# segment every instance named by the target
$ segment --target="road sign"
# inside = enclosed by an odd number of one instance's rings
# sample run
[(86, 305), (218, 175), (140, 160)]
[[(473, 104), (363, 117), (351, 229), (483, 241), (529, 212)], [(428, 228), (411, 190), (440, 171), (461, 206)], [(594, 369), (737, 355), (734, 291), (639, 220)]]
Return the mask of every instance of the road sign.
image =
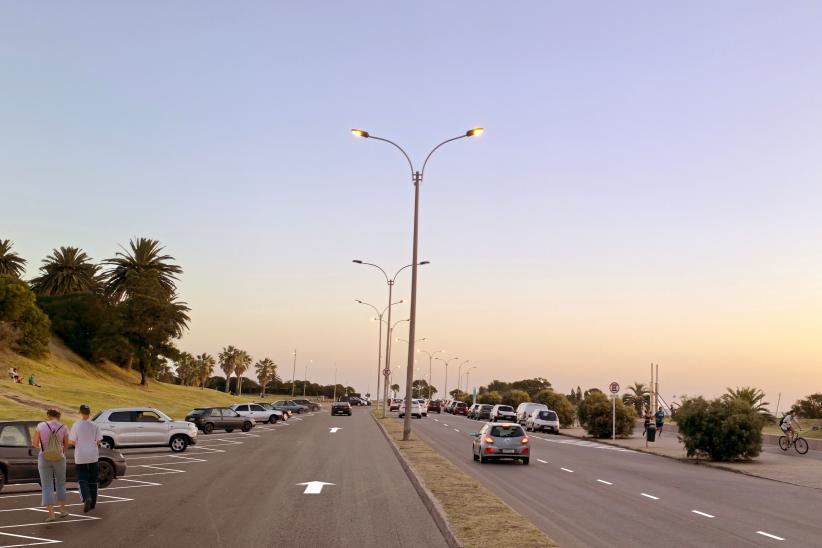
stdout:
[(388, 376), (390, 376), (390, 369), (386, 368), (387, 369), (383, 369), (383, 375), (387, 377)]
[(620, 390), (620, 385), (616, 382), (611, 382), (609, 386), (609, 391), (613, 394), (617, 394)]

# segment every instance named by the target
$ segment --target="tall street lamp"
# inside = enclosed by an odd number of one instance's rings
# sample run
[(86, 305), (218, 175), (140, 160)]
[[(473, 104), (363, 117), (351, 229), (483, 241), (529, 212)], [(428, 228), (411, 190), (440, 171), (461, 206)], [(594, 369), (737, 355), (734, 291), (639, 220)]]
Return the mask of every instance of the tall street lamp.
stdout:
[(304, 389), (303, 398), (304, 400), (306, 395), (307, 377), (307, 372), (309, 364), (313, 363), (313, 360), (308, 360), (306, 363), (305, 367), (304, 378), (304, 384), (303, 382)]
[[(382, 372), (382, 332), (383, 316), (387, 310), (391, 308), (394, 305), (404, 303), (404, 298), (395, 303), (391, 303), (382, 310), (382, 313), (376, 306), (355, 298), (355, 302), (370, 307), (376, 311), (379, 322), (378, 353), (377, 382), (375, 395), (376, 395), (377, 404), (379, 405), (380, 386), (380, 380), (383, 375)], [(386, 405), (384, 401), (382, 405)]]
[(458, 392), (460, 390), (461, 382), (461, 371), (462, 367), (470, 362), (470, 360), (465, 360), (465, 361), (461, 363), (458, 367), (458, 381), (457, 388)]
[(293, 400), (295, 393), (295, 382), (296, 362), (297, 350), (295, 349), (293, 353), (293, 359), (292, 378), (291, 385), (292, 383), (291, 392), (291, 397)]
[[(387, 324), (391, 327), (392, 296), (393, 286), (398, 275), (405, 269), (413, 266), (412, 271), (416, 273), (417, 262), (415, 254), (414, 263), (405, 266), (396, 271), (393, 277), (389, 277), (386, 271), (381, 267), (375, 264), (356, 259), (352, 261), (354, 263), (373, 267), (379, 270), (384, 276), (388, 286), (388, 311)], [(389, 330), (386, 342), (386, 369), (390, 370), (390, 341), (391, 335)], [(429, 261), (423, 261), (418, 264), (423, 265), (429, 264)], [(385, 409), (383, 408), (383, 417), (385, 417)], [(387, 389), (383, 392), (387, 397)], [(385, 398), (383, 406), (385, 408)]]
[(448, 394), (447, 390), (448, 374), (448, 367), (450, 362), (461, 359), (458, 357), (454, 357), (447, 360), (442, 358), (438, 357), (434, 359), (436, 359), (443, 362), (445, 365), (445, 397), (447, 400)]
[[(462, 135), (445, 140), (433, 148), (426, 157), (420, 170), (415, 170), (413, 163), (405, 150), (393, 141), (372, 135), (367, 131), (360, 129), (351, 129), (352, 134), (357, 137), (374, 139), (385, 142), (394, 146), (401, 152), (407, 161), (411, 171), (412, 183), (415, 189), (414, 208), (412, 265), (412, 283), (410, 309), (409, 343), (407, 360), (408, 364), (406, 394), (406, 405), (410, 407), (412, 397), (413, 365), (415, 349), (414, 342), (416, 327), (416, 306), (418, 250), (420, 189), (427, 164), (433, 153), (446, 144), (463, 138), (479, 136), (484, 133), (484, 128), (471, 128)], [(411, 431), (411, 413), (406, 413), (404, 418), (403, 441), (409, 440)]]
[(418, 349), (417, 352), (425, 353), (429, 358), (429, 381), (428, 400), (431, 401), (431, 392), (432, 366), (432, 362), (435, 356), (439, 353), (444, 352), (444, 350), (439, 350), (432, 352), (422, 349)]
[(388, 393), (388, 384), (391, 373), (391, 354), (392, 346), (391, 344), (393, 331), (396, 326), (403, 322), (408, 322), (411, 320), (406, 318), (398, 321), (388, 327), (387, 339), (386, 356), (385, 368), (388, 372), (386, 376), (387, 377), (384, 383), (384, 403), (382, 411), (384, 419), (386, 415), (386, 405)]
[[(465, 384), (466, 390), (466, 394), (470, 388), (469, 381), (469, 377), (470, 371), (476, 368), (477, 367), (476, 365), (472, 365), (466, 369), (465, 373), (464, 373), (466, 381), (466, 386)], [(472, 403), (474, 403), (473, 400)]]

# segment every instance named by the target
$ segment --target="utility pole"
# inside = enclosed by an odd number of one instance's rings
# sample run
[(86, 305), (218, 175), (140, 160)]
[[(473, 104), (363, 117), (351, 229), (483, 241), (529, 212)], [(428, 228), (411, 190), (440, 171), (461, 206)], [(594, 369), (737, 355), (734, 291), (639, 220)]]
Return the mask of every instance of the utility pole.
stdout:
[(293, 353), (293, 361), (292, 378), (291, 385), (292, 383), (291, 392), (291, 397), (293, 400), (295, 393), (295, 382), (296, 362), (297, 350), (295, 349)]

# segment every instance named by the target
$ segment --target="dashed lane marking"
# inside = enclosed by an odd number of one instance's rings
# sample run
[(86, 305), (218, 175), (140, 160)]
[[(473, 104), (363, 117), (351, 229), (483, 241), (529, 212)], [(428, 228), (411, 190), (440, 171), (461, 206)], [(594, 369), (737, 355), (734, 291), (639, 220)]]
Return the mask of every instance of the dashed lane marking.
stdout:
[(543, 460), (541, 459), (537, 459), (537, 461), (544, 464), (548, 464), (548, 461)]
[(573, 470), (562, 467), (561, 466), (561, 470), (571, 473), (575, 473), (574, 472)]
[(643, 493), (641, 493), (641, 496), (654, 500), (659, 500), (659, 497), (654, 496), (649, 494)]
[(456, 428), (454, 428), (455, 433), (456, 432), (460, 432), (460, 430)]
[(707, 513), (696, 510), (692, 510), (692, 513), (708, 518), (715, 518), (715, 516)]
[(756, 533), (760, 535), (780, 541), (784, 541), (785, 539), (781, 537), (762, 531), (757, 531)]
[(608, 485), (613, 485), (613, 483), (600, 479), (597, 479), (597, 482)]

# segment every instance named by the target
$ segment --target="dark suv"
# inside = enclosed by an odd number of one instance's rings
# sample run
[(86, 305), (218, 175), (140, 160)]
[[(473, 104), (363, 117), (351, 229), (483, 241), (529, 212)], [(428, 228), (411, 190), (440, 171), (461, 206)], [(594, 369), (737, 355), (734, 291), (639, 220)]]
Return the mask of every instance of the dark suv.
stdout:
[(338, 401), (332, 403), (331, 410), (331, 415), (344, 414), (351, 416), (352, 414), (352, 408), (350, 403), (346, 401)]
[(441, 413), (442, 411), (442, 402), (439, 400), (433, 400), (429, 402), (428, 407), (428, 412), (432, 412)]
[(227, 432), (231, 432), (236, 429), (241, 429), (244, 433), (249, 431), (254, 427), (254, 422), (252, 418), (242, 416), (232, 409), (225, 407), (212, 407), (210, 408), (196, 408), (186, 416), (185, 420), (194, 424), (205, 434), (210, 434), (216, 429), (224, 430)]
[(490, 414), (494, 406), (487, 404), (482, 404), (476, 411), (476, 420), (490, 420)]

